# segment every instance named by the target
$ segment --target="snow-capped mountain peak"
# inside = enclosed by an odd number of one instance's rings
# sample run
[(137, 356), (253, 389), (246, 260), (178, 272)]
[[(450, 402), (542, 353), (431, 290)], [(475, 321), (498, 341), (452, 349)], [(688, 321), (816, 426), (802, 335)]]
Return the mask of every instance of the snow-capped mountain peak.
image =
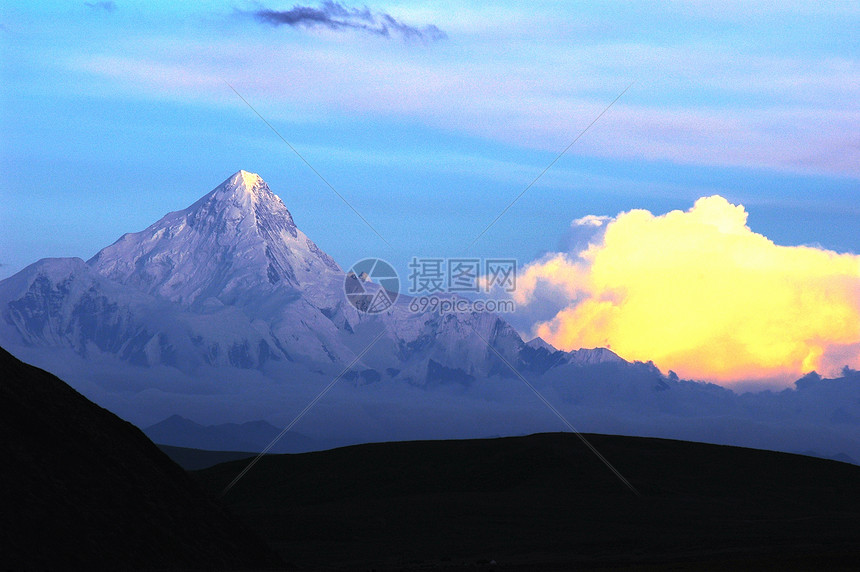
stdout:
[(223, 208), (231, 206), (241, 209), (246, 214), (262, 215), (267, 211), (287, 219), (294, 226), (292, 216), (280, 198), (271, 191), (267, 184), (259, 175), (242, 170), (240, 170), (217, 187), (198, 202), (210, 207)]
[(249, 224), (265, 224), (267, 218), (269, 223), (274, 219), (282, 219), (275, 226), (284, 226), (287, 233), (295, 237), (295, 225), (292, 216), (281, 199), (271, 191), (266, 182), (257, 174), (240, 170), (194, 204), (187, 210), (196, 209), (198, 218), (212, 217), (230, 220), (248, 219)]
[(99, 274), (168, 300), (186, 305), (214, 298), (230, 304), (238, 297), (261, 286), (265, 289), (286, 287), (295, 288), (318, 282), (328, 274), (341, 272), (336, 263), (299, 230), (282, 200), (270, 190), (265, 181), (258, 175), (240, 170), (189, 207), (169, 214), (143, 231), (124, 235), (117, 242), (101, 251), (87, 263)]
[[(363, 315), (350, 304), (344, 291), (346, 276), (336, 263), (299, 230), (284, 203), (258, 175), (240, 170), (188, 207), (168, 214), (141, 232), (126, 234), (88, 261), (45, 261), (1, 283), (0, 315), (10, 327), (5, 335), (0, 322), (0, 339), (19, 339), (28, 346), (69, 347), (82, 356), (94, 348), (137, 364), (174, 366), (191, 373), (196, 367), (226, 365), (249, 369), (284, 360), (320, 373), (342, 369), (381, 331), (388, 332), (362, 360), (360, 369), (368, 379), (394, 378), (410, 383), (467, 382), (489, 373), (510, 374), (486, 344), (516, 363), (524, 343), (513, 328), (497, 316), (486, 313), (450, 314), (412, 312), (405, 298), (380, 315)], [(355, 279), (370, 283), (370, 277), (361, 272)]]
[(258, 174), (249, 172), (244, 170), (240, 170), (230, 178), (231, 184), (237, 184), (241, 181), (242, 185), (246, 188), (252, 188), (258, 183), (262, 182), (262, 178)]
[(547, 342), (542, 338), (538, 336), (534, 338), (525, 344), (529, 347), (536, 350), (539, 349), (543, 349), (547, 351), (552, 354), (559, 350)]

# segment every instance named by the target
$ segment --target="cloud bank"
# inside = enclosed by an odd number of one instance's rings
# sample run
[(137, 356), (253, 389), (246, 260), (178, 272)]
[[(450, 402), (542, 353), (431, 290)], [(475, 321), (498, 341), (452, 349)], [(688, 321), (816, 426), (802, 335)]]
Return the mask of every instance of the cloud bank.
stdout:
[(253, 14), (259, 21), (276, 26), (283, 25), (294, 27), (324, 27), (334, 30), (358, 30), (385, 37), (399, 36), (407, 40), (436, 41), (447, 38), (446, 34), (434, 25), (428, 25), (420, 28), (403, 23), (385, 12), (375, 12), (365, 6), (361, 9), (349, 7), (335, 1), (325, 1), (318, 7), (296, 5), (290, 10), (259, 9)]
[[(786, 384), (812, 370), (830, 374), (845, 365), (860, 366), (860, 256), (805, 246), (780, 246), (747, 227), (747, 213), (742, 205), (734, 205), (718, 195), (700, 199), (686, 212), (674, 211), (658, 216), (641, 209), (619, 214), (583, 251), (553, 253), (527, 266), (518, 278), (517, 303), (526, 307), (561, 299), (566, 302), (551, 319), (536, 322), (533, 332), (562, 349), (604, 346), (631, 360), (653, 360), (662, 370), (673, 370), (683, 377), (719, 382), (765, 382)], [(590, 218), (576, 220), (574, 226), (592, 226), (600, 219)]]

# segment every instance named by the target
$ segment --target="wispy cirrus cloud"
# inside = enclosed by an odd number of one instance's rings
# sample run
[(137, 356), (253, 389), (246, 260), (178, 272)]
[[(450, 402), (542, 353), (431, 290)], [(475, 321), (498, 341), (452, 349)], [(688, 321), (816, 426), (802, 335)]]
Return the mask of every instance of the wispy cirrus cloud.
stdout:
[[(67, 58), (74, 71), (104, 78), (135, 93), (173, 99), (222, 100), (224, 76), (244, 88), (251, 98), (267, 98), (278, 103), (267, 113), (305, 117), (371, 117), (412, 122), (432, 128), (526, 148), (557, 152), (631, 80), (638, 83), (576, 146), (570, 154), (624, 160), (664, 161), (682, 165), (750, 168), (785, 173), (860, 178), (860, 146), (856, 128), (860, 115), (854, 102), (860, 97), (860, 66), (856, 57), (838, 50), (823, 54), (760, 48), (741, 50), (718, 43), (699, 41), (667, 45), (622, 37), (605, 40), (587, 35), (568, 42), (567, 22), (561, 31), (546, 24), (554, 12), (533, 13), (509, 6), (497, 22), (489, 9), (398, 5), (396, 17), (371, 7), (351, 7), (336, 1), (316, 5), (302, 4), (282, 11), (258, 7), (241, 12), (248, 25), (315, 30), (339, 37), (336, 41), (307, 42), (298, 34), (247, 34), (231, 25), (236, 13), (225, 14), (225, 34), (213, 42), (200, 38), (190, 41), (174, 36), (123, 39), (108, 47), (98, 46)], [(411, 30), (423, 33), (414, 23), (442, 22), (457, 29), (457, 42), (441, 50), (396, 49), (393, 42), (366, 42), (362, 36), (380, 37), (382, 26), (390, 38), (406, 40)], [(541, 24), (548, 33), (526, 39), (510, 36), (528, 26)], [(390, 26), (388, 18), (402, 27)]]
[(84, 2), (85, 5), (93, 10), (100, 11), (113, 12), (117, 9), (115, 2), (111, 1), (98, 1), (96, 2)]
[(447, 38), (447, 34), (433, 24), (420, 27), (407, 24), (386, 13), (372, 10), (368, 7), (354, 8), (330, 0), (322, 3), (318, 7), (297, 5), (288, 10), (258, 9), (252, 13), (258, 21), (276, 26), (284, 25), (307, 28), (324, 27), (333, 30), (357, 30), (388, 38), (398, 36), (406, 40), (435, 41)]

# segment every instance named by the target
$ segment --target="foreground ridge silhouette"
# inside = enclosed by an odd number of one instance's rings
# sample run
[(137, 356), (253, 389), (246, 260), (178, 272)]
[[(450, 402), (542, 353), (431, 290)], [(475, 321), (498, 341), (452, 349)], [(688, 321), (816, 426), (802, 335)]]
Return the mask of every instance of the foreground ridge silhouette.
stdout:
[(23, 363), (0, 347), (0, 452), (5, 464), (0, 474), (0, 504), (3, 508), (0, 541), (0, 569), (21, 570), (104, 570), (203, 569), (220, 570), (271, 569), (280, 567), (280, 561), (262, 541), (246, 531), (191, 480), (185, 472), (158, 449), (140, 430), (85, 398), (52, 374)]

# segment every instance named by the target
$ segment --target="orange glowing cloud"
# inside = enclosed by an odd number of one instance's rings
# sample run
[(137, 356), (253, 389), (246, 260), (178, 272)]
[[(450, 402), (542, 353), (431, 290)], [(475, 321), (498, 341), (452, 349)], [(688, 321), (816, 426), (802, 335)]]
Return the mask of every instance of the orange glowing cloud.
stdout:
[(745, 208), (715, 196), (699, 199), (691, 209), (656, 216), (645, 210), (626, 211), (607, 224), (602, 239), (576, 255), (554, 254), (527, 266), (518, 279), (517, 303), (526, 306), (549, 294), (564, 297), (566, 306), (549, 319), (535, 325), (534, 332), (561, 349), (606, 346), (628, 360), (653, 360), (662, 370), (673, 370), (683, 377), (720, 382), (777, 381), (787, 383), (812, 369), (828, 375), (845, 365), (860, 366), (860, 256), (804, 246), (780, 246), (748, 228)]

